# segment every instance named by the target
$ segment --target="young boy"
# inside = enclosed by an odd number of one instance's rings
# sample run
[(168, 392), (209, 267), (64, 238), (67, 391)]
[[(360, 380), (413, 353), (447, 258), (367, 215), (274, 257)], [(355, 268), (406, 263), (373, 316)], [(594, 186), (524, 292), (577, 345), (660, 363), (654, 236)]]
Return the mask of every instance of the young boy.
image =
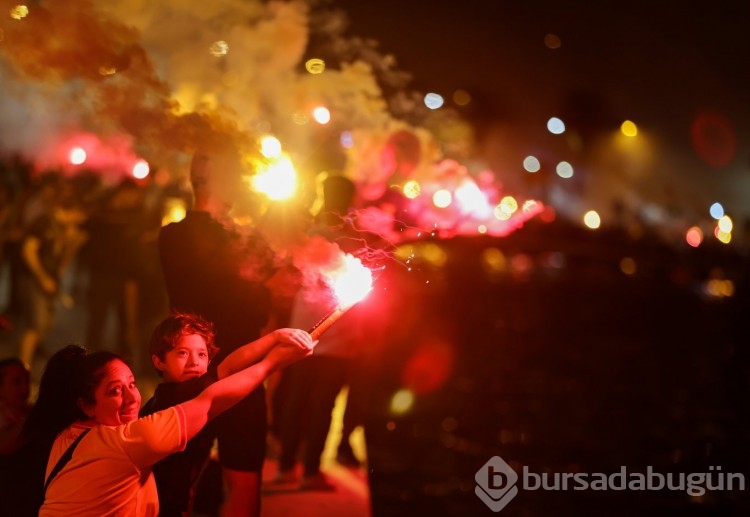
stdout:
[[(196, 315), (180, 313), (175, 313), (164, 319), (152, 333), (149, 348), (154, 366), (164, 381), (158, 385), (153, 396), (142, 408), (139, 416), (144, 416), (191, 399), (212, 383), (256, 362), (266, 355), (274, 346), (305, 346), (300, 336), (306, 332), (296, 329), (278, 329), (238, 349), (229, 355), (215, 368), (209, 369), (210, 362), (218, 350), (214, 344), (214, 329), (211, 323)], [(158, 491), (161, 517), (184, 516), (190, 514), (196, 482), (209, 457), (215, 436), (217, 425), (221, 425), (221, 415), (209, 424), (188, 443), (184, 451), (171, 455), (154, 465), (153, 469)]]

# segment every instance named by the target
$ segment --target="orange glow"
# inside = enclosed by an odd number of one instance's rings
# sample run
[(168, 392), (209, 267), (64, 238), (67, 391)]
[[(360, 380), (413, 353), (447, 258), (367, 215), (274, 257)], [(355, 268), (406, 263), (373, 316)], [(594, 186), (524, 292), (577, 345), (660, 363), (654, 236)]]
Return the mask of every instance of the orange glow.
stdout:
[(622, 272), (628, 275), (634, 275), (637, 270), (637, 266), (636, 261), (629, 257), (624, 257), (620, 262), (620, 268)]
[(282, 158), (264, 166), (259, 171), (252, 179), (252, 185), (255, 190), (266, 195), (269, 199), (276, 200), (281, 200), (290, 198), (296, 190), (297, 184), (297, 175), (291, 160), (283, 156)]
[(453, 100), (456, 105), (460, 106), (464, 106), (468, 105), (471, 101), (471, 97), (469, 93), (464, 90), (460, 89), (453, 92)]
[(620, 130), (622, 134), (628, 137), (634, 137), (638, 134), (638, 130), (636, 124), (629, 120), (625, 120), (621, 125)]
[(698, 156), (707, 164), (714, 167), (722, 167), (728, 165), (735, 157), (737, 150), (737, 136), (730, 120), (724, 113), (708, 110), (698, 114), (693, 121), (691, 127), (691, 143)]
[(165, 199), (164, 206), (164, 211), (161, 224), (163, 227), (173, 222), (178, 222), (185, 218), (186, 214), (186, 205), (184, 200), (180, 198), (170, 197)]
[(547, 33), (544, 38), (544, 42), (546, 47), (553, 50), (561, 48), (561, 40), (557, 34), (551, 33)]
[(454, 368), (454, 353), (451, 347), (443, 342), (424, 344), (413, 354), (406, 364), (402, 373), (402, 381), (405, 387), (416, 394), (427, 394), (435, 391), (445, 384)]

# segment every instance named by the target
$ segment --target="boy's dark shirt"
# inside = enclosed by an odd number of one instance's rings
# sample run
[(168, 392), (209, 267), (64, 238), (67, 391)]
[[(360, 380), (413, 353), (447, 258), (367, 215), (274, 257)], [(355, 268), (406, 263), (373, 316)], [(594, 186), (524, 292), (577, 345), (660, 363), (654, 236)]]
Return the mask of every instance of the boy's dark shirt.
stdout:
[[(183, 512), (188, 511), (191, 498), (191, 493), (200, 474), (208, 459), (215, 437), (214, 421), (211, 421), (194, 437), (188, 442), (184, 451), (174, 453), (155, 464), (153, 470), (157, 487), (161, 517), (179, 515)], [(148, 400), (138, 414), (142, 417), (192, 399), (217, 380), (215, 372), (209, 372), (200, 377), (182, 382), (163, 382), (158, 385), (152, 398)]]

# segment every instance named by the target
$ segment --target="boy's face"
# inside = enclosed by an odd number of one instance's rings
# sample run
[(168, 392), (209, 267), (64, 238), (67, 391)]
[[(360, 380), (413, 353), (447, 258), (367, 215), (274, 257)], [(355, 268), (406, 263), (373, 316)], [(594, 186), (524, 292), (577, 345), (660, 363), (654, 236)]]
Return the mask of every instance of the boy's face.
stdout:
[(156, 355), (151, 356), (153, 363), (158, 370), (162, 372), (163, 378), (169, 382), (181, 382), (204, 375), (208, 369), (209, 357), (207, 346), (203, 337), (197, 334), (190, 334), (180, 337), (175, 346), (166, 353), (163, 361)]
[(20, 408), (25, 406), (28, 402), (30, 394), (30, 373), (24, 368), (17, 365), (12, 365), (5, 368), (2, 374), (2, 383), (0, 383), (0, 399), (5, 404), (14, 408)]

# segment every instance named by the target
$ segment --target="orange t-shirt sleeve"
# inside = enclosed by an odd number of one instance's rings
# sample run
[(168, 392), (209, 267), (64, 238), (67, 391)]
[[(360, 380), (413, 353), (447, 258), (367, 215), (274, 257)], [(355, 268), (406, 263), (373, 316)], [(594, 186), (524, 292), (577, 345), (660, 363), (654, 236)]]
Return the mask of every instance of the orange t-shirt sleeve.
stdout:
[(187, 443), (186, 421), (183, 409), (179, 406), (174, 406), (139, 419), (126, 425), (117, 428), (121, 434), (120, 439), (122, 448), (125, 453), (138, 468), (147, 468), (172, 453), (184, 450)]

